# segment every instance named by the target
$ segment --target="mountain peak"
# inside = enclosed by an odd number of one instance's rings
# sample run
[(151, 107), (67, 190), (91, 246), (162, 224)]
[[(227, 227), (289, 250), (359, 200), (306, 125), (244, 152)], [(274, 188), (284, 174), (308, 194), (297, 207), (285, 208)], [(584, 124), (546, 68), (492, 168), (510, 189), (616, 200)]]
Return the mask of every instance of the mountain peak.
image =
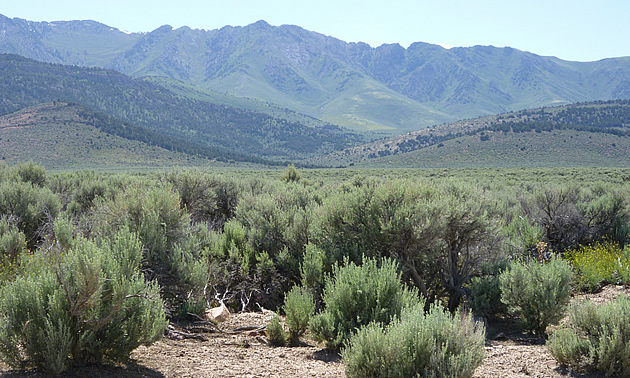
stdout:
[(272, 28), (272, 25), (271, 25), (264, 20), (260, 20), (250, 25), (257, 28), (266, 29)]

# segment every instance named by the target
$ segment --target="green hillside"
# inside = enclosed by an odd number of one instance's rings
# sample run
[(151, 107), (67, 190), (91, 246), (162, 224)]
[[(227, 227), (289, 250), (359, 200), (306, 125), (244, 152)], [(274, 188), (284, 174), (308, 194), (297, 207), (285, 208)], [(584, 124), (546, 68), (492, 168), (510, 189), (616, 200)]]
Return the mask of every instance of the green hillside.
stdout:
[(199, 99), (194, 99), (177, 95), (163, 87), (140, 80), (136, 80), (112, 70), (48, 64), (20, 57), (16, 55), (0, 54), (0, 114), (4, 114), (41, 103), (58, 100), (82, 104), (116, 119), (154, 131), (164, 136), (182, 139), (204, 147), (215, 149), (230, 158), (235, 154), (243, 154), (255, 157), (282, 161), (299, 159), (344, 148), (361, 141), (362, 137), (330, 124), (320, 123), (314, 127), (284, 118), (275, 118), (267, 114), (212, 103)]
[(191, 99), (241, 109), (247, 109), (254, 112), (266, 114), (274, 118), (281, 119), (291, 122), (296, 122), (309, 127), (318, 128), (335, 127), (335, 125), (323, 121), (317, 118), (285, 108), (269, 102), (265, 102), (253, 98), (239, 97), (222, 92), (205, 89), (177, 80), (162, 76), (147, 76), (140, 78), (144, 81), (156, 84), (167, 89), (180, 96)]
[(356, 166), (440, 168), (493, 167), (630, 167), (630, 138), (617, 136), (610, 134), (596, 134), (582, 131), (568, 130), (538, 132), (532, 132), (527, 134), (510, 132), (506, 133), (490, 132), (486, 134), (490, 140), (482, 141), (479, 136), (465, 136), (412, 152), (393, 156), (389, 156), (362, 163)]
[[(52, 170), (83, 169), (105, 169), (109, 170), (149, 168), (161, 168), (171, 166), (221, 166), (230, 165), (229, 161), (223, 162), (201, 156), (171, 151), (153, 144), (121, 137), (114, 130), (117, 121), (111, 120), (106, 123), (102, 115), (91, 112), (83, 107), (60, 102), (41, 104), (9, 114), (0, 117), (0, 159), (10, 165), (31, 160)], [(98, 127), (93, 123), (96, 117), (102, 119)], [(150, 140), (151, 134), (144, 135)]]
[(523, 111), (460, 121), (380, 140), (313, 159), (314, 163), (334, 166), (345, 165), (379, 167), (501, 167), (610, 166), (625, 167), (630, 166), (630, 100), (616, 100), (615, 101), (583, 103), (564, 106)]

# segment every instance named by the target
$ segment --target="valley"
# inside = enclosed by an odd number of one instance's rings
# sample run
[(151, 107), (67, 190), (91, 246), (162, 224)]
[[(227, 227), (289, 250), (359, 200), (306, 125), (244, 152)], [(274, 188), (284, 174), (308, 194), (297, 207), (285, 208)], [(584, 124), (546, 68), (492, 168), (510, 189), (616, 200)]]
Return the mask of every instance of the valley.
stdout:
[(507, 47), (479, 46), (450, 48), (423, 42), (374, 46), (361, 42), (347, 42), (293, 25), (272, 26), (265, 21), (210, 30), (164, 25), (147, 32), (127, 32), (96, 21), (33, 21), (0, 16), (0, 377), (35, 377), (59, 374), (108, 377), (251, 376), (412, 376), (419, 374), (471, 377), (593, 377), (630, 372), (628, 362), (630, 259), (630, 56), (578, 63)]

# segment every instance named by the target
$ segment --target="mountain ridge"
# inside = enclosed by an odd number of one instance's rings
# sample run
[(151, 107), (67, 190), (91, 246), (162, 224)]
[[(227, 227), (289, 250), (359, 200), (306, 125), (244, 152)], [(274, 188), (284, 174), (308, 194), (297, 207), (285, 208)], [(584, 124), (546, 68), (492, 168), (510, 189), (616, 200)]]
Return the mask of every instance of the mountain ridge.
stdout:
[[(361, 130), (373, 130), (394, 134), (461, 119), (516, 110), (584, 101), (630, 98), (630, 57), (606, 59), (594, 62), (571, 62), (552, 57), (545, 57), (511, 48), (480, 46), (447, 49), (424, 42), (413, 43), (406, 49), (397, 43), (372, 47), (364, 43), (349, 43), (292, 25), (272, 26), (262, 20), (246, 26), (228, 26), (212, 30), (176, 28), (166, 25), (147, 33), (126, 33), (103, 24), (68, 21), (64, 24), (17, 21), (0, 15), (0, 52), (22, 53), (31, 58), (65, 64), (91, 65), (118, 70), (133, 77), (164, 76), (215, 91), (274, 103), (328, 122)], [(92, 43), (88, 47), (86, 34)]]

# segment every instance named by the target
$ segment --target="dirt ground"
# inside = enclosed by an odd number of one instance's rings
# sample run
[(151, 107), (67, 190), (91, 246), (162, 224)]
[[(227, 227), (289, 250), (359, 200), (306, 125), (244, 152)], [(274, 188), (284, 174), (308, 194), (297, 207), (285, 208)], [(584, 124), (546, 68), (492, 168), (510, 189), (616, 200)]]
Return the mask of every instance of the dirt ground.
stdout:
[[(272, 315), (268, 313), (232, 314), (216, 328), (204, 322), (198, 322), (178, 327), (172, 327), (168, 337), (148, 347), (141, 347), (134, 351), (131, 364), (123, 366), (92, 366), (73, 371), (68, 377), (292, 377), (344, 377), (344, 367), (338, 355), (328, 353), (323, 347), (311, 342), (299, 347), (268, 347), (264, 334), (257, 329), (266, 325)], [(574, 373), (560, 367), (547, 351), (543, 340), (519, 332), (510, 323), (490, 323), (487, 328), (486, 357), (483, 363), (475, 372), (474, 378), (491, 377), (576, 377), (595, 378), (603, 375)], [(600, 293), (579, 295), (572, 300), (588, 298), (598, 302), (607, 301), (623, 293), (630, 295), (630, 289), (620, 286), (608, 285)], [(0, 361), (0, 377), (47, 377), (44, 373), (27, 371), (12, 371)]]

